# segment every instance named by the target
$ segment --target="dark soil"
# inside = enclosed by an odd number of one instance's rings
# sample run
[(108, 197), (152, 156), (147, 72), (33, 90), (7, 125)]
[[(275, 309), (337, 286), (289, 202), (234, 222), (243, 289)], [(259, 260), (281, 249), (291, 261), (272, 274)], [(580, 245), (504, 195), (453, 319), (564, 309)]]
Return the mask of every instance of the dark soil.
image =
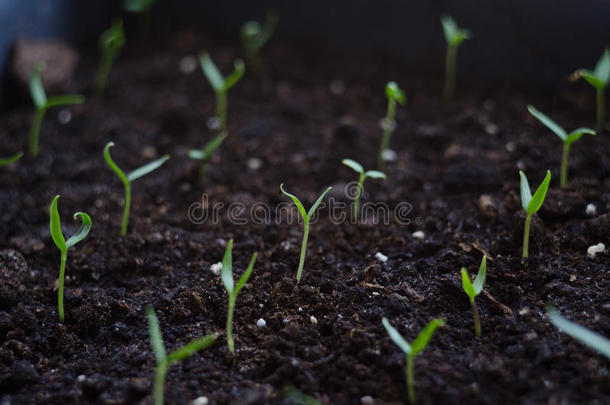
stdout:
[[(380, 319), (386, 316), (410, 341), (432, 317), (443, 317), (448, 325), (439, 330), (416, 363), (416, 388), (421, 404), (610, 404), (610, 361), (552, 327), (543, 309), (550, 302), (566, 317), (610, 337), (610, 259), (606, 253), (588, 260), (586, 247), (610, 239), (610, 133), (584, 137), (572, 150), (569, 187), (558, 190), (561, 141), (526, 112), (530, 102), (570, 129), (593, 125), (594, 92), (585, 86), (561, 84), (553, 94), (541, 95), (497, 85), (474, 85), (458, 80), (458, 101), (444, 110), (439, 103), (442, 81), (404, 70), (395, 60), (378, 54), (345, 55), (322, 47), (276, 41), (262, 55), (266, 70), (262, 78), (250, 74), (229, 93), (230, 138), (219, 150), (203, 182), (198, 177), (198, 165), (185, 154), (214, 135), (204, 124), (214, 110), (214, 97), (199, 68), (187, 75), (179, 70), (179, 59), (207, 47), (225, 73), (240, 49), (182, 32), (172, 38), (171, 51), (125, 52), (114, 68), (106, 97), (73, 108), (70, 123), (59, 124), (57, 109), (49, 111), (41, 132), (41, 155), (0, 169), (0, 396), (2, 404), (149, 403), (154, 364), (143, 308), (150, 304), (156, 309), (168, 351), (210, 332), (224, 332), (227, 296), (220, 279), (209, 268), (221, 259), (228, 240), (234, 238), (234, 269), (241, 274), (254, 251), (260, 252), (252, 278), (239, 296), (234, 325), (237, 353), (230, 355), (223, 335), (212, 347), (172, 367), (166, 382), (166, 402), (184, 405), (205, 394), (212, 404), (290, 404), (283, 391), (287, 384), (327, 404), (359, 404), (363, 396), (372, 396), (376, 405), (405, 403), (404, 356), (386, 334)], [(337, 202), (347, 201), (342, 188), (357, 176), (339, 162), (348, 156), (373, 169), (380, 137), (379, 120), (385, 113), (384, 84), (395, 79), (409, 96), (407, 107), (399, 107), (392, 145), (399, 158), (386, 166), (387, 181), (367, 180), (365, 200), (404, 208), (408, 215), (379, 224), (334, 223), (325, 207), (312, 227), (304, 274), (299, 290), (293, 291), (303, 226), (271, 216), (265, 224), (256, 223), (238, 208), (290, 202), (278, 191), (281, 182), (309, 207), (325, 186), (334, 185), (331, 195)], [(65, 233), (70, 236), (78, 225), (70, 216), (81, 209), (93, 218), (92, 234), (69, 251), (65, 294), (66, 322), (59, 324), (56, 305), (59, 252), (50, 239), (48, 208), (54, 194), (61, 194), (59, 205)], [(123, 187), (102, 159), (102, 149), (110, 139), (117, 144), (111, 151), (116, 162), (128, 171), (168, 152), (173, 157), (164, 167), (135, 182), (129, 236), (119, 237)], [(518, 168), (523, 168), (536, 188), (548, 167), (553, 173), (552, 187), (543, 208), (533, 221), (530, 260), (520, 259), (524, 217), (519, 202)], [(478, 341), (474, 336), (472, 313), (458, 276), (462, 265), (474, 273), (484, 252), (489, 258), (487, 293), (478, 298), (484, 335)], [(0, 122), (0, 157), (25, 149), (32, 109), (28, 105), (3, 113)], [(188, 209), (206, 195), (209, 207), (223, 202), (218, 221), (190, 222)], [(92, 55), (81, 66), (70, 91), (86, 93), (98, 58)], [(341, 95), (329, 91), (332, 80), (342, 80), (346, 89)], [(598, 208), (594, 216), (584, 214), (590, 202)], [(260, 159), (260, 169), (248, 167), (250, 158)], [(385, 264), (375, 259), (377, 251), (389, 256)], [(411, 236), (418, 229), (426, 233), (423, 241)], [(259, 317), (266, 320), (265, 328), (255, 326)]]

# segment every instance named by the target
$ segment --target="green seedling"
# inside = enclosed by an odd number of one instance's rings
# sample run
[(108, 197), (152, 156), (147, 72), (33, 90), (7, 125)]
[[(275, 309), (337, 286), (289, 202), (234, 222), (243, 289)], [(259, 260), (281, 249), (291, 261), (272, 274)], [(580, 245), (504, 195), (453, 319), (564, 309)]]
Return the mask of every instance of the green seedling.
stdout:
[(5, 166), (10, 164), (13, 163), (18, 160), (23, 156), (23, 152), (19, 152), (9, 157), (4, 158), (0, 158), (0, 166)]
[(585, 345), (597, 351), (610, 360), (610, 340), (584, 327), (570, 321), (561, 316), (555, 308), (551, 306), (547, 306), (547, 313), (552, 323), (561, 331), (569, 335), (578, 340)]
[(378, 168), (381, 169), (384, 164), (383, 153), (388, 149), (392, 132), (393, 132), (395, 125), (395, 121), (394, 121), (396, 109), (396, 104), (397, 102), (403, 105), (406, 103), (406, 95), (398, 86), (395, 82), (391, 81), (386, 84), (385, 90), (388, 102), (387, 114), (383, 121), (383, 130), (381, 143), (378, 156)]
[(110, 148), (114, 146), (114, 142), (108, 142), (105, 147), (103, 154), (106, 161), (111, 170), (116, 174), (124, 185), (125, 196), (124, 206), (121, 229), (121, 236), (126, 236), (127, 232), (131, 202), (131, 183), (137, 179), (155, 170), (165, 163), (170, 157), (169, 155), (165, 155), (161, 158), (142, 166), (126, 175), (113, 161), (110, 155)]
[(520, 191), (522, 207), (526, 213), (526, 218), (524, 231), (522, 257), (527, 259), (528, 255), (530, 225), (532, 216), (541, 208), (547, 193), (551, 177), (551, 172), (547, 170), (546, 176), (535, 192), (533, 196), (532, 196), (527, 178), (523, 171), (519, 171), (520, 177)]
[(50, 207), (50, 231), (52, 239), (61, 252), (61, 257), (59, 278), (58, 287), (58, 312), (60, 322), (64, 323), (64, 305), (63, 307), (65, 269), (68, 250), (87, 236), (91, 229), (92, 223), (90, 216), (83, 212), (78, 212), (73, 215), (74, 219), (80, 218), (81, 222), (80, 228), (66, 241), (61, 230), (61, 224), (57, 206), (57, 202), (60, 196), (56, 195), (53, 200)]
[(366, 178), (379, 179), (384, 179), (387, 177), (383, 172), (375, 170), (371, 170), (365, 171), (361, 164), (353, 160), (349, 159), (345, 159), (341, 162), (359, 174), (359, 178), (357, 186), (356, 194), (354, 198), (354, 203), (352, 209), (352, 217), (354, 221), (358, 220), (360, 213), (360, 202), (361, 196), (363, 192), (363, 185)]
[(179, 361), (183, 360), (212, 345), (217, 340), (217, 334), (212, 333), (195, 340), (176, 350), (168, 354), (165, 349), (158, 319), (152, 307), (147, 306), (145, 310), (148, 321), (151, 344), (156, 360), (156, 369), (153, 390), (153, 399), (155, 405), (163, 405), (164, 401), (164, 385), (166, 375), (170, 366)]
[(81, 95), (58, 95), (47, 98), (42, 82), (41, 73), (47, 67), (43, 62), (39, 62), (32, 71), (29, 82), (29, 86), (30, 94), (36, 110), (30, 131), (29, 140), (29, 151), (32, 156), (37, 156), (39, 152), (39, 135), (43, 119), (47, 110), (52, 107), (77, 104), (82, 104), (86, 99)]
[(560, 187), (564, 188), (567, 182), (567, 178), (569, 155), (570, 149), (573, 143), (580, 139), (584, 134), (596, 135), (596, 133), (593, 129), (587, 128), (578, 128), (569, 133), (568, 133), (560, 126), (544, 114), (531, 105), (528, 105), (528, 111), (544, 125), (558, 136), (563, 142), (563, 149), (560, 174)]
[(229, 298), (227, 320), (226, 327), (227, 341), (230, 352), (234, 354), (234, 340), (232, 336), (232, 322), (237, 296), (240, 291), (245, 285), (251, 275), (258, 253), (254, 253), (246, 270), (239, 279), (236, 285), (234, 284), (232, 268), (232, 251), (233, 239), (231, 239), (228, 244), (222, 262), (221, 279), (227, 291)]
[(201, 161), (200, 174), (201, 178), (205, 178), (207, 172), (207, 168), (215, 151), (219, 148), (227, 137), (228, 134), (225, 130), (218, 135), (214, 136), (208, 143), (206, 143), (202, 149), (192, 149), (188, 151), (188, 156), (192, 159)]
[(583, 78), (596, 89), (597, 99), (597, 125), (598, 129), (603, 127), (605, 120), (605, 91), (607, 86), (610, 81), (610, 52), (607, 47), (597, 63), (594, 71), (583, 69), (578, 70), (572, 75), (572, 79), (575, 80), (581, 77)]
[(234, 63), (234, 71), (224, 78), (207, 52), (202, 52), (199, 57), (200, 65), (205, 76), (216, 94), (216, 116), (220, 122), (220, 132), (227, 132), (227, 96), (228, 90), (232, 88), (242, 77), (245, 71), (245, 64), (241, 59), (237, 59)]
[(461, 267), (462, 284), (464, 291), (468, 296), (473, 311), (475, 330), (475, 334), (477, 338), (480, 338), (481, 334), (480, 315), (474, 299), (482, 292), (485, 283), (487, 264), (487, 260), (484, 254), (477, 275), (473, 283), (465, 267)]
[(468, 29), (459, 28), (453, 19), (450, 16), (446, 15), (441, 17), (441, 22), (443, 29), (445, 38), (447, 43), (447, 47), (445, 63), (445, 79), (443, 97), (445, 103), (449, 102), (454, 97), (455, 89), (456, 76), (457, 54), (459, 45), (466, 39), (470, 39), (472, 34)]
[(149, 12), (152, 6), (156, 0), (123, 0), (123, 8), (125, 11), (137, 13), (142, 13)]
[(247, 22), (242, 26), (240, 34), (245, 53), (248, 66), (252, 68), (255, 71), (259, 71), (261, 66), (260, 59), (260, 51), (268, 42), (273, 34), (278, 24), (279, 16), (277, 12), (268, 12), (265, 21), (262, 25), (256, 21), (251, 21)]
[(121, 19), (114, 21), (111, 27), (102, 33), (99, 39), (99, 45), (101, 56), (100, 64), (95, 77), (93, 85), (93, 91), (96, 96), (101, 97), (107, 84), (108, 77), (115, 59), (116, 59), (126, 42), (123, 27), (123, 22)]
[(310, 221), (325, 196), (333, 187), (328, 187), (318, 198), (311, 207), (308, 213), (299, 199), (294, 195), (287, 192), (283, 189), (283, 184), (281, 184), (280, 189), (282, 193), (292, 199), (298, 210), (303, 220), (304, 228), (303, 238), (301, 248), (299, 263), (296, 278), (297, 282), (295, 288), (297, 288), (301, 278), (305, 260), (308, 238)]
[(384, 316), (382, 323), (391, 339), (406, 355), (406, 369), (405, 374), (409, 403), (412, 405), (416, 403), (416, 397), (414, 387), (414, 363), (416, 356), (420, 354), (427, 346), (436, 329), (445, 325), (444, 319), (432, 319), (418, 335), (411, 345), (406, 341), (394, 327), (390, 323)]

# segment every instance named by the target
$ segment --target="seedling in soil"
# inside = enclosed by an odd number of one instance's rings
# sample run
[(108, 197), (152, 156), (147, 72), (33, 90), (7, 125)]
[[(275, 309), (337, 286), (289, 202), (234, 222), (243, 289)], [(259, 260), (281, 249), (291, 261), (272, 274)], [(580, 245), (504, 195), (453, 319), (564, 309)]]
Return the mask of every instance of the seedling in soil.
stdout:
[(420, 354), (427, 346), (436, 329), (445, 325), (444, 319), (433, 319), (428, 323), (410, 345), (389, 322), (384, 316), (382, 323), (390, 337), (394, 342), (406, 355), (406, 370), (405, 375), (409, 401), (412, 405), (416, 403), (416, 397), (414, 387), (414, 363), (416, 356)]
[(145, 310), (148, 321), (151, 344), (156, 360), (156, 369), (153, 390), (154, 405), (163, 405), (164, 401), (164, 389), (165, 377), (170, 366), (179, 361), (187, 358), (193, 355), (197, 352), (211, 346), (217, 338), (216, 334), (212, 333), (195, 340), (176, 350), (168, 354), (166, 352), (158, 319), (152, 307), (148, 306)]
[(522, 207), (526, 213), (526, 218), (524, 231), (522, 257), (528, 258), (529, 239), (530, 225), (532, 216), (541, 208), (547, 193), (551, 177), (551, 173), (548, 169), (544, 179), (537, 189), (533, 196), (532, 196), (526, 174), (519, 170), (520, 178), (520, 191)]
[(584, 327), (570, 321), (561, 316), (555, 308), (548, 306), (547, 309), (547, 313), (552, 323), (561, 331), (569, 335), (578, 340), (585, 345), (599, 352), (607, 358), (610, 359), (610, 340)]
[(165, 163), (170, 157), (169, 155), (165, 155), (161, 158), (147, 164), (137, 169), (126, 175), (113, 161), (110, 155), (110, 148), (114, 146), (114, 142), (108, 142), (104, 149), (103, 155), (110, 169), (115, 172), (115, 173), (123, 183), (125, 192), (125, 198), (121, 230), (121, 236), (126, 236), (129, 218), (131, 203), (131, 183), (137, 179), (155, 170)]
[(298, 287), (302, 274), (306, 253), (310, 221), (325, 196), (333, 187), (328, 187), (318, 198), (311, 207), (308, 213), (299, 199), (294, 195), (287, 192), (283, 189), (283, 184), (280, 185), (281, 192), (292, 199), (298, 210), (303, 220), (304, 230), (300, 256), (296, 278), (297, 282), (295, 288)]
[(387, 177), (383, 172), (375, 170), (371, 170), (365, 171), (361, 164), (351, 159), (345, 159), (341, 162), (359, 174), (359, 178), (357, 186), (356, 194), (354, 198), (354, 203), (352, 209), (352, 217), (354, 221), (357, 221), (360, 213), (360, 200), (363, 190), (363, 185), (366, 178), (380, 179), (384, 179)]
[(445, 64), (445, 82), (444, 86), (443, 99), (446, 104), (448, 102), (454, 97), (456, 76), (457, 53), (459, 45), (466, 39), (470, 38), (472, 34), (468, 29), (459, 28), (453, 19), (450, 16), (446, 15), (441, 17), (441, 21), (445, 37), (447, 44), (447, 48)]
[(610, 52), (608, 48), (606, 48), (603, 53), (596, 66), (594, 71), (583, 69), (576, 71), (572, 77), (575, 80), (581, 77), (583, 78), (596, 89), (597, 97), (597, 125), (598, 129), (603, 127), (605, 120), (605, 90), (610, 80)]
[(466, 268), (462, 267), (461, 271), (462, 281), (462, 285), (465, 292), (468, 295), (473, 312), (475, 329), (475, 334), (478, 339), (481, 335), (480, 317), (478, 309), (475, 302), (475, 298), (482, 292), (485, 283), (487, 263), (486, 256), (484, 255), (481, 262), (478, 273), (473, 283)]
[(52, 107), (77, 104), (82, 104), (85, 99), (82, 95), (58, 95), (47, 98), (41, 79), (41, 73), (46, 67), (45, 63), (39, 62), (32, 71), (29, 82), (29, 88), (32, 99), (36, 109), (32, 125), (30, 130), (29, 141), (29, 154), (35, 157), (39, 152), (39, 134), (44, 116), (47, 110)]
[(221, 145), (227, 137), (228, 133), (224, 131), (214, 137), (207, 143), (206, 143), (202, 149), (192, 149), (188, 151), (188, 156), (192, 159), (201, 161), (200, 174), (201, 178), (205, 178), (207, 171), (208, 164), (209, 164), (214, 153)]
[(5, 166), (10, 164), (13, 163), (18, 160), (23, 156), (23, 152), (19, 152), (9, 157), (4, 158), (0, 158), (0, 166)]
[(386, 84), (385, 92), (388, 99), (388, 103), (387, 114), (383, 121), (383, 133), (378, 158), (378, 168), (382, 168), (384, 164), (383, 153), (388, 149), (392, 132), (393, 132), (395, 125), (394, 116), (395, 118), (396, 104), (397, 102), (404, 106), (406, 99), (406, 95), (398, 86), (395, 82), (391, 81)]
[(531, 105), (528, 105), (528, 111), (544, 125), (558, 136), (563, 142), (563, 149), (560, 174), (560, 186), (561, 188), (565, 187), (567, 180), (567, 176), (569, 156), (570, 149), (573, 143), (580, 139), (585, 134), (595, 135), (596, 133), (593, 129), (587, 128), (578, 128), (569, 133), (568, 133), (560, 126), (544, 114)]
[(125, 38), (122, 20), (115, 20), (111, 27), (102, 33), (99, 39), (99, 45), (101, 56), (100, 65), (99, 65), (93, 85), (93, 91), (96, 96), (101, 97), (107, 84), (108, 77), (114, 61), (125, 44)]
[(227, 341), (230, 352), (234, 354), (234, 340), (232, 336), (232, 323), (237, 295), (244, 286), (250, 277), (257, 257), (257, 252), (254, 253), (246, 270), (239, 279), (236, 285), (234, 284), (232, 268), (232, 251), (233, 239), (230, 239), (223, 258), (221, 274), (221, 279), (227, 291), (229, 298), (227, 320), (226, 327)]
[(241, 39), (245, 51), (247, 63), (254, 71), (259, 71), (261, 66), (259, 52), (268, 42), (276, 29), (279, 18), (278, 12), (268, 12), (265, 21), (262, 25), (256, 21), (250, 21), (245, 23), (241, 29)]
[(60, 196), (56, 194), (50, 207), (50, 233), (55, 244), (59, 249), (61, 253), (60, 271), (59, 275), (58, 292), (58, 312), (60, 322), (64, 323), (64, 315), (63, 296), (64, 288), (65, 268), (68, 250), (73, 246), (85, 238), (90, 231), (92, 224), (90, 216), (83, 212), (78, 212), (73, 215), (74, 219), (80, 218), (81, 224), (79, 230), (66, 241), (61, 230), (60, 216), (58, 212), (57, 203)]
[(199, 58), (201, 68), (208, 81), (216, 94), (216, 116), (220, 122), (220, 132), (227, 132), (227, 91), (231, 88), (241, 79), (245, 71), (245, 64), (241, 59), (237, 59), (234, 63), (234, 71), (224, 78), (207, 52), (203, 52)]

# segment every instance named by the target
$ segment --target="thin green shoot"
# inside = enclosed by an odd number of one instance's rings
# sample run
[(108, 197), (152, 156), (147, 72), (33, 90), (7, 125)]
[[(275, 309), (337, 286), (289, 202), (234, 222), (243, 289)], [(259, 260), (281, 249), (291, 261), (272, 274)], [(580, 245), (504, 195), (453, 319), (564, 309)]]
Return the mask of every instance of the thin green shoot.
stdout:
[(581, 138), (584, 134), (596, 135), (596, 133), (593, 129), (587, 128), (578, 128), (569, 133), (568, 133), (559, 125), (543, 113), (541, 112), (531, 105), (528, 105), (528, 111), (544, 125), (558, 136), (563, 141), (563, 148), (560, 173), (560, 187), (562, 188), (566, 186), (568, 169), (569, 155), (572, 144)]
[(519, 171), (520, 177), (520, 193), (522, 206), (526, 214), (526, 218), (524, 231), (522, 255), (523, 258), (528, 258), (529, 252), (529, 235), (532, 216), (540, 209), (546, 196), (551, 178), (551, 172), (547, 170), (546, 176), (533, 195), (531, 193), (529, 183), (525, 174), (523, 171)]
[(207, 168), (215, 151), (220, 147), (227, 137), (228, 133), (224, 131), (219, 134), (215, 136), (207, 143), (206, 143), (202, 149), (192, 149), (188, 151), (188, 156), (192, 159), (201, 161), (200, 176), (203, 180), (207, 173)]
[(197, 339), (174, 351), (168, 354), (165, 349), (158, 319), (152, 307), (147, 306), (145, 310), (149, 326), (151, 344), (156, 360), (156, 369), (153, 390), (153, 400), (155, 405), (163, 405), (164, 401), (164, 385), (166, 375), (170, 366), (177, 362), (187, 358), (204, 349), (212, 345), (216, 340), (218, 335), (213, 332), (201, 338)]
[(261, 66), (260, 57), (260, 51), (268, 42), (272, 36), (277, 26), (279, 19), (279, 14), (274, 11), (269, 11), (266, 16), (265, 22), (261, 24), (257, 21), (251, 21), (247, 22), (242, 26), (240, 31), (242, 43), (244, 48), (248, 67), (255, 71), (260, 71)]
[(581, 77), (585, 79), (588, 83), (596, 89), (597, 101), (597, 128), (601, 129), (605, 122), (606, 103), (605, 102), (605, 91), (610, 81), (610, 53), (609, 48), (605, 48), (604, 52), (598, 61), (594, 70), (580, 69), (572, 75), (573, 81)]
[(111, 158), (110, 153), (110, 148), (114, 146), (114, 142), (108, 142), (105, 147), (103, 154), (108, 166), (120, 179), (124, 186), (125, 195), (124, 206), (121, 228), (121, 236), (126, 236), (127, 232), (131, 203), (131, 183), (137, 179), (155, 170), (164, 164), (170, 157), (169, 155), (165, 155), (159, 159), (142, 166), (126, 175)]
[(23, 156), (23, 152), (18, 152), (13, 155), (5, 158), (0, 158), (0, 166), (5, 166), (13, 163), (18, 160)]
[(397, 330), (388, 321), (384, 316), (382, 323), (391, 339), (406, 355), (406, 369), (405, 374), (409, 403), (412, 405), (416, 403), (416, 396), (414, 386), (414, 363), (415, 359), (427, 346), (436, 329), (445, 325), (445, 321), (439, 318), (431, 320), (422, 330), (410, 345)]
[(115, 59), (116, 59), (126, 42), (123, 27), (123, 22), (120, 18), (113, 22), (112, 26), (103, 32), (99, 39), (99, 45), (101, 56), (100, 64), (97, 71), (93, 84), (93, 89), (94, 93), (97, 97), (101, 97), (107, 84), (109, 74)]
[(441, 16), (441, 22), (443, 29), (445, 38), (447, 43), (447, 47), (445, 63), (445, 79), (443, 97), (443, 101), (446, 103), (453, 99), (455, 92), (457, 58), (458, 46), (466, 39), (471, 39), (472, 33), (467, 29), (459, 28), (453, 19), (447, 15)]
[(473, 283), (465, 267), (461, 267), (462, 284), (463, 288), (469, 299), (473, 311), (475, 330), (475, 334), (477, 338), (481, 338), (481, 327), (479, 311), (477, 305), (476, 307), (475, 299), (483, 290), (486, 278), (487, 262), (486, 255), (484, 255), (481, 262), (477, 275)]
[(386, 116), (383, 121), (383, 130), (381, 143), (378, 155), (378, 160), (377, 164), (379, 169), (383, 168), (384, 164), (383, 154), (389, 147), (391, 135), (395, 127), (395, 123), (396, 103), (403, 105), (406, 103), (406, 95), (398, 86), (395, 82), (391, 81), (386, 84), (385, 90), (388, 101), (388, 104)]
[(555, 308), (551, 306), (547, 306), (547, 313), (552, 323), (561, 331), (569, 335), (578, 340), (585, 345), (597, 351), (610, 360), (610, 340), (584, 327), (570, 321), (561, 316)]
[(65, 270), (68, 250), (76, 244), (85, 238), (90, 231), (92, 226), (92, 222), (90, 216), (83, 212), (76, 212), (73, 216), (74, 220), (81, 219), (81, 227), (66, 241), (61, 230), (61, 223), (57, 205), (58, 200), (60, 196), (56, 195), (53, 200), (50, 207), (50, 233), (55, 244), (61, 252), (61, 257), (59, 277), (58, 288), (58, 313), (60, 322), (64, 323), (64, 305), (63, 307)]
[(361, 197), (363, 193), (363, 188), (364, 182), (366, 178), (379, 179), (386, 179), (386, 176), (383, 172), (375, 170), (371, 170), (365, 171), (361, 164), (351, 159), (343, 159), (342, 163), (350, 168), (360, 175), (359, 176), (356, 193), (354, 197), (354, 202), (352, 208), (352, 218), (354, 222), (358, 221), (360, 214), (360, 203)]
[(46, 111), (52, 107), (77, 104), (82, 104), (86, 99), (81, 95), (58, 95), (47, 98), (47, 96), (42, 83), (41, 74), (46, 68), (45, 62), (38, 62), (31, 73), (29, 81), (29, 88), (31, 97), (35, 107), (35, 112), (29, 136), (29, 152), (31, 156), (36, 157), (39, 152), (39, 134)]
[(301, 202), (296, 196), (285, 191), (281, 183), (280, 188), (282, 193), (292, 199), (298, 210), (303, 220), (304, 230), (299, 262), (296, 278), (296, 284), (295, 289), (297, 288), (301, 279), (305, 260), (309, 231), (310, 221), (325, 196), (333, 187), (327, 187), (323, 193), (318, 198), (307, 212)]

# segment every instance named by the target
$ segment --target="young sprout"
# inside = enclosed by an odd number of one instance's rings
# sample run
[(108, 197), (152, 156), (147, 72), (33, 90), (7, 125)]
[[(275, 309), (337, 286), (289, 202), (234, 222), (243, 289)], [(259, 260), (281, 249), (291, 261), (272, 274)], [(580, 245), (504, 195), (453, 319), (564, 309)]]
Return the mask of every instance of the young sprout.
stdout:
[(469, 39), (472, 34), (468, 29), (459, 28), (453, 19), (450, 16), (446, 15), (441, 17), (441, 22), (443, 29), (445, 38), (447, 43), (447, 47), (445, 63), (445, 80), (443, 96), (443, 100), (446, 104), (454, 97), (455, 90), (457, 55), (458, 47), (465, 39)]
[(387, 114), (383, 121), (383, 134), (378, 156), (378, 168), (381, 169), (384, 164), (383, 154), (388, 149), (390, 141), (391, 135), (395, 127), (395, 121), (394, 121), (396, 106), (397, 102), (404, 106), (406, 99), (406, 95), (398, 86), (395, 82), (391, 81), (386, 84), (385, 92), (388, 99), (388, 103)]
[(23, 156), (23, 152), (19, 152), (9, 157), (4, 158), (0, 158), (0, 166), (5, 166), (10, 164), (13, 163), (18, 160)]
[(531, 105), (528, 105), (528, 111), (544, 125), (553, 132), (560, 137), (563, 142), (563, 149), (560, 174), (560, 186), (561, 188), (565, 187), (567, 180), (568, 162), (570, 149), (573, 143), (586, 134), (595, 135), (595, 131), (589, 128), (578, 128), (569, 133), (568, 133), (560, 126), (544, 114)]
[(461, 267), (462, 284), (464, 291), (468, 295), (473, 312), (475, 329), (475, 334), (477, 338), (480, 338), (481, 334), (480, 318), (478, 309), (475, 303), (475, 299), (482, 291), (485, 283), (487, 263), (486, 256), (484, 254), (477, 275), (473, 283), (471, 280), (467, 270), (465, 267)]
[(125, 11), (137, 13), (149, 12), (150, 9), (156, 0), (123, 0), (123, 8)]
[(193, 355), (197, 352), (211, 346), (217, 338), (217, 334), (212, 333), (195, 340), (176, 350), (168, 354), (165, 349), (158, 319), (152, 307), (147, 306), (145, 310), (148, 321), (151, 344), (156, 360), (156, 369), (153, 390), (153, 399), (155, 405), (163, 405), (164, 401), (164, 387), (165, 377), (170, 366), (179, 361), (187, 358)]
[(216, 116), (220, 122), (220, 132), (227, 132), (227, 91), (231, 88), (241, 79), (245, 71), (245, 64), (241, 59), (237, 59), (234, 63), (234, 71), (224, 78), (207, 52), (202, 52), (199, 57), (200, 65), (208, 81), (216, 94)]
[(559, 329), (564, 332), (605, 356), (606, 358), (610, 359), (610, 340), (588, 329), (570, 321), (561, 316), (555, 308), (551, 306), (547, 306), (547, 313), (552, 323)]
[(405, 374), (409, 403), (412, 405), (416, 403), (416, 397), (414, 387), (414, 363), (416, 356), (420, 354), (427, 346), (436, 329), (445, 325), (444, 319), (432, 319), (418, 335), (411, 345), (406, 341), (394, 327), (390, 323), (384, 316), (382, 323), (391, 339), (406, 355), (406, 370)]
[(546, 176), (535, 192), (533, 196), (532, 196), (527, 178), (523, 171), (519, 171), (520, 177), (520, 191), (522, 207), (526, 213), (526, 218), (524, 231), (522, 257), (527, 258), (528, 257), (529, 235), (531, 220), (532, 216), (541, 208), (547, 193), (551, 177), (551, 172), (547, 170)]
[(114, 146), (114, 142), (108, 142), (105, 147), (103, 154), (106, 161), (111, 170), (117, 175), (124, 185), (125, 195), (124, 209), (123, 213), (121, 229), (121, 236), (126, 236), (131, 204), (131, 183), (137, 179), (155, 170), (165, 163), (170, 157), (169, 155), (165, 155), (161, 158), (142, 166), (126, 175), (113, 161), (110, 155), (110, 148)]
[(605, 120), (605, 90), (610, 80), (610, 51), (606, 47), (593, 72), (586, 69), (581, 69), (575, 72), (572, 77), (575, 80), (582, 77), (591, 85), (596, 89), (597, 97), (597, 125), (598, 129), (603, 127)]
[(58, 212), (57, 203), (60, 196), (56, 195), (53, 200), (50, 207), (50, 231), (52, 239), (61, 252), (61, 257), (58, 290), (58, 312), (60, 322), (64, 323), (64, 315), (63, 296), (64, 286), (65, 268), (68, 250), (73, 246), (85, 238), (90, 231), (92, 224), (90, 216), (83, 212), (77, 212), (72, 216), (75, 220), (80, 216), (81, 224), (79, 230), (75, 233), (66, 241), (61, 230), (60, 216)]
[(306, 253), (310, 221), (325, 196), (333, 187), (328, 187), (318, 198), (311, 207), (308, 213), (299, 199), (294, 195), (287, 192), (283, 189), (283, 184), (281, 184), (280, 189), (282, 193), (292, 199), (298, 210), (303, 220), (304, 230), (300, 256), (296, 278), (297, 282), (295, 288), (298, 287), (302, 274)]
[(105, 89), (110, 71), (114, 62), (125, 43), (125, 37), (123, 27), (123, 21), (119, 19), (114, 21), (111, 27), (102, 33), (99, 39), (99, 46), (101, 54), (101, 60), (94, 80), (93, 87), (94, 94), (99, 97), (101, 97)]
[(241, 29), (241, 39), (245, 51), (247, 63), (254, 71), (259, 71), (261, 66), (259, 54), (261, 49), (263, 48), (270, 39), (276, 29), (279, 18), (278, 13), (272, 11), (267, 13), (265, 21), (262, 25), (256, 21), (250, 21), (245, 23)]
[(227, 137), (228, 133), (225, 131), (214, 137), (207, 143), (206, 143), (202, 149), (192, 149), (188, 151), (188, 155), (191, 159), (198, 160), (202, 162), (200, 169), (200, 174), (201, 178), (205, 178), (207, 171), (207, 167), (212, 157), (214, 152), (218, 149)]
[(42, 62), (38, 62), (32, 71), (29, 82), (29, 90), (36, 109), (32, 125), (30, 130), (29, 141), (29, 151), (32, 156), (37, 156), (39, 152), (39, 134), (43, 119), (46, 112), (49, 108), (63, 105), (82, 104), (85, 99), (82, 95), (58, 95), (47, 98), (41, 79), (41, 73), (47, 66)]
[(232, 251), (233, 239), (231, 239), (228, 244), (222, 262), (221, 279), (227, 291), (229, 298), (227, 320), (226, 327), (227, 341), (230, 352), (234, 354), (234, 340), (232, 336), (232, 323), (237, 295), (244, 286), (250, 277), (257, 257), (257, 252), (254, 253), (246, 270), (239, 279), (236, 285), (234, 284), (232, 268)]
[(360, 199), (363, 192), (363, 185), (366, 178), (381, 179), (385, 179), (386, 175), (382, 171), (372, 170), (364, 171), (364, 168), (357, 162), (351, 159), (345, 159), (341, 162), (359, 174), (359, 178), (355, 197), (354, 198), (354, 203), (352, 209), (352, 217), (354, 221), (358, 220), (360, 212)]

